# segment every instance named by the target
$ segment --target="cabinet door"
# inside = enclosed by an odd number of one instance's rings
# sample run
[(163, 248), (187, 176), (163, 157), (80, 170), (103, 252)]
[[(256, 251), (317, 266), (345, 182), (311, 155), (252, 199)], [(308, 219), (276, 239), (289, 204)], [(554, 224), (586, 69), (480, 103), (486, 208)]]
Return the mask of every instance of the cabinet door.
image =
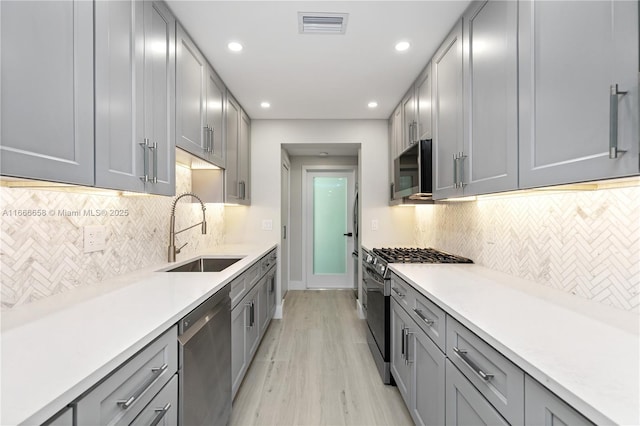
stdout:
[(3, 175), (87, 185), (94, 185), (94, 139), (93, 26), (94, 2), (74, 1), (0, 1), (0, 91), (0, 168)]
[[(524, 1), (519, 4), (519, 93), (520, 187), (525, 188), (637, 174), (639, 162), (638, 37), (638, 1), (600, 1)], [(619, 149), (628, 151), (615, 159), (609, 158), (611, 129), (617, 130), (617, 141)], [(611, 85), (617, 85), (619, 90), (628, 92), (624, 95), (610, 97)], [(617, 124), (611, 116), (614, 109), (618, 109)], [(567, 21), (567, 17), (577, 17)]]
[(458, 180), (456, 169), (464, 165), (464, 159), (455, 159), (461, 156), (463, 141), (462, 40), (462, 19), (454, 27), (435, 54), (432, 60), (433, 84), (433, 111), (434, 183), (433, 194), (435, 199), (439, 199), (459, 195), (463, 192), (456, 184)]
[(96, 107), (95, 138), (95, 184), (100, 187), (142, 192), (145, 187), (145, 174), (148, 178), (147, 148), (145, 144), (144, 113), (144, 36), (141, 30), (144, 26), (144, 6), (143, 2), (127, 1), (110, 2), (102, 1), (95, 3), (96, 14), (95, 27), (95, 85)]
[(592, 423), (536, 381), (527, 375), (525, 381), (525, 396), (526, 394), (524, 424), (528, 426), (561, 426), (570, 425), (583, 426), (592, 425)]
[(238, 202), (241, 194), (239, 180), (238, 160), (239, 150), (239, 136), (240, 106), (228, 93), (227, 98), (226, 123), (225, 132), (226, 130), (226, 166), (225, 171), (226, 201), (234, 202)]
[(240, 134), (238, 148), (238, 170), (242, 204), (249, 205), (250, 203), (250, 148), (251, 123), (250, 119), (245, 112), (241, 109)]
[(258, 285), (260, 294), (258, 311), (259, 317), (259, 333), (261, 337), (264, 333), (268, 324), (269, 315), (269, 281), (267, 276), (265, 276)]
[(412, 390), (411, 394), (410, 411), (415, 423), (419, 425), (443, 425), (445, 421), (445, 355), (423, 332), (418, 330), (414, 333), (409, 346), (409, 360), (412, 364), (411, 382)]
[(208, 150), (209, 152), (208, 159), (221, 168), (225, 168), (225, 151), (223, 129), (223, 115), (224, 95), (225, 91), (224, 84), (210, 67), (208, 69), (206, 85), (206, 125), (209, 129)]
[(247, 331), (246, 336), (247, 358), (250, 361), (258, 348), (260, 340), (260, 320), (262, 297), (262, 286), (259, 284), (254, 287), (247, 299)]
[(476, 3), (466, 11), (463, 19), (464, 71), (465, 104), (464, 127), (464, 153), (468, 156), (462, 171), (465, 195), (473, 195), (518, 189), (518, 124), (517, 110), (518, 106), (517, 53), (517, 23), (518, 3), (510, 1), (497, 1), (491, 0)]
[(204, 118), (205, 97), (206, 93), (205, 86), (205, 75), (208, 66), (204, 58), (181, 26), (177, 25), (176, 58), (176, 145), (181, 148), (201, 158), (205, 156), (204, 147), (207, 133)]
[(390, 367), (391, 373), (404, 400), (406, 405), (410, 407), (410, 397), (411, 385), (410, 368), (406, 360), (408, 342), (407, 333), (408, 326), (411, 322), (407, 315), (394, 298), (391, 301), (391, 363)]
[(419, 140), (432, 139), (432, 88), (431, 67), (431, 63), (429, 63), (421, 75), (416, 83), (416, 111)]
[(268, 306), (269, 314), (269, 322), (273, 317), (275, 313), (277, 303), (276, 296), (276, 274), (275, 269), (268, 275), (268, 285), (269, 301)]
[(395, 182), (395, 160), (398, 156), (401, 150), (402, 142), (402, 106), (400, 103), (397, 107), (391, 117), (389, 126), (390, 138), (390, 200), (394, 200)]
[(449, 360), (446, 360), (446, 390), (445, 394), (446, 406), (446, 425), (496, 425), (507, 426), (508, 424), (489, 403), (474, 387), (457, 369)]
[(144, 88), (145, 92), (144, 103), (144, 134), (151, 144), (149, 164), (150, 181), (146, 184), (146, 191), (152, 193), (171, 196), (175, 194), (175, 30), (175, 19), (164, 3), (159, 1), (144, 2), (145, 11), (144, 28)]
[(240, 385), (245, 372), (247, 368), (248, 361), (246, 341), (246, 337), (248, 321), (248, 312), (249, 308), (243, 301), (232, 310), (231, 329), (231, 352), (232, 360), (231, 364), (232, 386), (232, 393), (234, 398)]
[(412, 86), (402, 100), (403, 132), (403, 136), (401, 148), (398, 155), (410, 146), (416, 143), (418, 137), (418, 133), (416, 117), (416, 99), (414, 86)]

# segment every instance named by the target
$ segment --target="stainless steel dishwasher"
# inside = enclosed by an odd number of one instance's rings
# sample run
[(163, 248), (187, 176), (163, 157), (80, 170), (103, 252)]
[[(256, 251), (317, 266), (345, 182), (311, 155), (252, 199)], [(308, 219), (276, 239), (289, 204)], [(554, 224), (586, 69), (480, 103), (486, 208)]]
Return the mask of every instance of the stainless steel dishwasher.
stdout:
[(230, 285), (227, 285), (181, 320), (178, 328), (179, 355), (179, 424), (183, 426), (227, 425), (230, 419), (232, 398), (231, 391), (231, 332)]

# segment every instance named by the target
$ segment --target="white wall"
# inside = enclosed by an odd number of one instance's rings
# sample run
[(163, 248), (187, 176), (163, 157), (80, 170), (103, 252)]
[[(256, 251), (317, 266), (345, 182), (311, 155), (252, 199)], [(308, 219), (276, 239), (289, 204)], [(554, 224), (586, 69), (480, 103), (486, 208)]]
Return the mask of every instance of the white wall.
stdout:
[[(388, 207), (389, 181), (388, 129), (386, 120), (252, 120), (251, 143), (251, 208), (225, 207), (225, 243), (248, 243), (256, 241), (271, 243), (280, 243), (280, 184), (281, 144), (322, 143), (361, 143), (361, 160), (360, 200), (362, 208), (361, 240), (363, 245), (369, 247), (396, 245), (410, 245), (414, 243), (413, 233), (415, 221), (414, 209), (410, 207)], [(260, 228), (264, 219), (273, 220), (273, 231), (265, 231)], [(371, 222), (378, 219), (379, 227), (377, 231), (371, 230)]]

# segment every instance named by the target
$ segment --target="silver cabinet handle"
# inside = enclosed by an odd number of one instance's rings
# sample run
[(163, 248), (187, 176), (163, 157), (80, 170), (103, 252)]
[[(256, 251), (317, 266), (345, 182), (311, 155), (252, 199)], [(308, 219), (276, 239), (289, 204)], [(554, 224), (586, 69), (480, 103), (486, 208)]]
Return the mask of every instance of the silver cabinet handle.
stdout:
[(405, 294), (400, 292), (396, 287), (392, 287), (392, 290), (397, 294), (399, 298), (404, 298), (405, 296)]
[(250, 315), (250, 326), (253, 327), (255, 322), (255, 304), (252, 300), (251, 304)]
[(419, 309), (415, 309), (414, 307), (414, 312), (429, 326), (430, 326), (434, 325), (435, 321), (435, 320), (430, 319), (424, 315), (422, 311)]
[(153, 151), (153, 177), (151, 178), (151, 182), (153, 183), (157, 183), (158, 181), (158, 144), (159, 143), (155, 142), (148, 148)]
[(458, 165), (458, 158), (457, 154), (453, 154), (453, 184), (454, 188), (458, 188), (458, 183), (457, 179), (458, 177), (458, 169), (457, 171)]
[(405, 346), (405, 365), (410, 365), (413, 361), (409, 356), (409, 345), (410, 339), (409, 341), (409, 336), (414, 334), (414, 332), (407, 330), (405, 333), (405, 337), (406, 341)]
[(208, 152), (209, 138), (209, 129), (208, 125), (203, 127), (203, 139), (204, 144), (203, 148), (204, 152)]
[(245, 181), (239, 181), (238, 186), (239, 184), (239, 198), (243, 200), (246, 198), (246, 185)]
[(405, 333), (406, 329), (403, 327), (401, 330), (401, 354), (403, 359), (407, 359), (405, 357)]
[(414, 144), (418, 142), (418, 126), (417, 128), (418, 123), (415, 121), (413, 122), (414, 136), (412, 142), (412, 144)]
[(150, 147), (149, 140), (150, 139), (145, 138), (144, 137), (143, 142), (139, 143), (143, 150), (143, 176), (140, 176), (140, 179), (144, 182), (148, 182), (149, 180), (149, 172), (148, 155), (148, 151)]
[(248, 324), (246, 327), (246, 328), (250, 328), (254, 325), (252, 324), (253, 320), (253, 316), (252, 309), (253, 302), (246, 302), (245, 304), (245, 308), (249, 308), (249, 319)]
[(454, 353), (472, 370), (482, 379), (485, 381), (489, 381), (493, 379), (494, 375), (485, 373), (466, 355), (467, 351), (458, 348), (454, 346), (453, 349)]
[(624, 96), (627, 92), (618, 90), (618, 84), (610, 85), (610, 121), (609, 144), (609, 159), (616, 159), (627, 151), (624, 150), (618, 150), (618, 104), (620, 95)]
[(458, 179), (458, 187), (462, 189), (465, 185), (464, 180), (465, 180), (464, 173), (464, 159), (468, 157), (462, 152), (460, 152), (457, 158), (460, 163), (458, 167), (457, 168), (459, 174)]
[(164, 407), (155, 409), (154, 410), (156, 413), (156, 415), (150, 424), (150, 426), (157, 426), (169, 410), (171, 407), (171, 403), (167, 403)]
[(128, 399), (116, 401), (117, 405), (121, 408), (126, 410), (148, 389), (163, 372), (167, 370), (168, 364), (164, 363), (161, 367), (157, 367), (151, 368), (151, 375), (137, 391), (130, 397)]
[(211, 131), (211, 145), (210, 152), (213, 153), (215, 149), (215, 132), (213, 126), (210, 131)]

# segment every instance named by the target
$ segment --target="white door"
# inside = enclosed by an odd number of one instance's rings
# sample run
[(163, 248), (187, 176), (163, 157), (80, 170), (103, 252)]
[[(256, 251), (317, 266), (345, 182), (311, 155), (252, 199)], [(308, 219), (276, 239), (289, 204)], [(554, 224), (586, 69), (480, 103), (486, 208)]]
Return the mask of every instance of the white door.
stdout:
[(353, 288), (353, 263), (351, 257), (353, 246), (352, 212), (355, 192), (355, 168), (332, 169), (303, 168), (305, 177), (304, 182), (305, 195), (304, 196), (305, 264), (306, 288)]
[(290, 231), (289, 220), (290, 215), (289, 210), (290, 190), (289, 192), (290, 166), (286, 160), (282, 162), (281, 177), (281, 224), (282, 228), (281, 233), (281, 286), (281, 299), (284, 299), (288, 290), (289, 278), (289, 235)]

